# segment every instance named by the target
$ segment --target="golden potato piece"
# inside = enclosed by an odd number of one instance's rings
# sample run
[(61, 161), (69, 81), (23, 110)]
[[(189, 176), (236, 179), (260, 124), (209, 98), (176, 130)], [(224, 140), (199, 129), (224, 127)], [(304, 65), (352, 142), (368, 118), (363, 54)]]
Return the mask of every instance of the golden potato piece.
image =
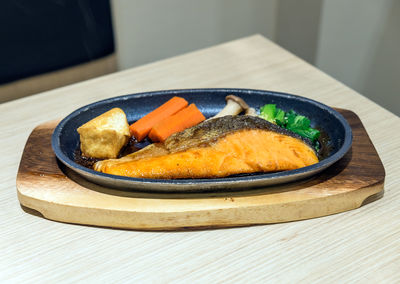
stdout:
[(129, 125), (125, 114), (121, 108), (113, 108), (79, 127), (77, 130), (80, 135), (80, 147), (83, 155), (88, 157), (99, 158), (117, 158), (118, 155), (123, 146), (128, 142), (130, 136)]

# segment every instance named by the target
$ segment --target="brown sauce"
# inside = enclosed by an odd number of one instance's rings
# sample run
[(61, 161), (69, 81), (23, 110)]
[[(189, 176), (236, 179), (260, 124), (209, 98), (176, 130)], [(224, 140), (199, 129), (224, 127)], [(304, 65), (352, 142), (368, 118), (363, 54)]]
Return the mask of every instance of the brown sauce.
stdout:
[(99, 159), (90, 157), (83, 156), (81, 151), (79, 147), (74, 151), (74, 161), (79, 164), (87, 168), (93, 169), (93, 165), (98, 161), (102, 160), (103, 159)]
[(330, 139), (327, 133), (323, 130), (316, 127), (320, 132), (320, 135), (318, 139), (319, 149), (317, 153), (319, 161), (321, 161), (327, 158), (331, 153), (333, 149)]
[[(147, 146), (151, 144), (153, 142), (147, 138), (140, 142), (138, 142), (135, 138), (131, 137), (128, 142), (127, 145), (122, 148), (118, 156), (118, 158), (120, 158), (127, 155), (135, 152), (142, 149)], [(78, 147), (74, 152), (74, 161), (79, 164), (87, 168), (92, 169), (93, 169), (93, 165), (97, 162), (102, 160), (104, 159), (101, 159), (89, 157), (84, 156), (81, 151), (80, 147)]]

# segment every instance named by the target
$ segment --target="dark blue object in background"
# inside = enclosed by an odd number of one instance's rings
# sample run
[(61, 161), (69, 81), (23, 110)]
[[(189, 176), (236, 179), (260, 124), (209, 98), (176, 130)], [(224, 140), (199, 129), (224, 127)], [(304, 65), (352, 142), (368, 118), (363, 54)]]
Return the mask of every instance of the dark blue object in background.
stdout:
[(0, 84), (2, 84), (83, 63), (114, 53), (114, 45), (110, 6), (109, 0), (41, 0), (37, 1), (25, 0), (1, 0), (0, 5)]

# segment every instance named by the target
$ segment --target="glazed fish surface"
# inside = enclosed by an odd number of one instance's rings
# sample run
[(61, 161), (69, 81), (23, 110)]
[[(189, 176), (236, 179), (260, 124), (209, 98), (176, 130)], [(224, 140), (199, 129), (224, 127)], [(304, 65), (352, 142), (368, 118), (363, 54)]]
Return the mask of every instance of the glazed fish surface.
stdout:
[(115, 175), (140, 178), (167, 179), (194, 178), (218, 178), (238, 174), (244, 174), (260, 172), (272, 172), (296, 169), (318, 163), (318, 157), (310, 142), (291, 132), (286, 130), (259, 117), (246, 115), (242, 116), (226, 116), (207, 120), (193, 127), (172, 135), (163, 143), (154, 143), (141, 150), (119, 159), (112, 159), (100, 161), (94, 165), (94, 170)]

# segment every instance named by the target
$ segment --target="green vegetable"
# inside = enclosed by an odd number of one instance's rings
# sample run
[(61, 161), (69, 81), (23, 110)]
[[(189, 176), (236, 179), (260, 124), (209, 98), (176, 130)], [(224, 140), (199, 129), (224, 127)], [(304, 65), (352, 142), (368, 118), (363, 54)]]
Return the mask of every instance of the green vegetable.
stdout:
[(281, 109), (278, 108), (276, 113), (275, 120), (276, 124), (282, 127), (283, 126), (286, 124), (285, 112)]
[(261, 117), (268, 121), (272, 123), (275, 123), (276, 109), (276, 105), (274, 104), (266, 104), (260, 109), (260, 113)]
[(311, 127), (310, 125), (310, 121), (307, 117), (297, 114), (295, 111), (291, 110), (288, 112), (286, 112), (281, 109), (277, 108), (275, 104), (267, 104), (260, 108), (260, 116), (270, 122), (278, 125), (312, 141), (314, 145), (318, 150), (319, 147), (318, 138), (321, 132)]

